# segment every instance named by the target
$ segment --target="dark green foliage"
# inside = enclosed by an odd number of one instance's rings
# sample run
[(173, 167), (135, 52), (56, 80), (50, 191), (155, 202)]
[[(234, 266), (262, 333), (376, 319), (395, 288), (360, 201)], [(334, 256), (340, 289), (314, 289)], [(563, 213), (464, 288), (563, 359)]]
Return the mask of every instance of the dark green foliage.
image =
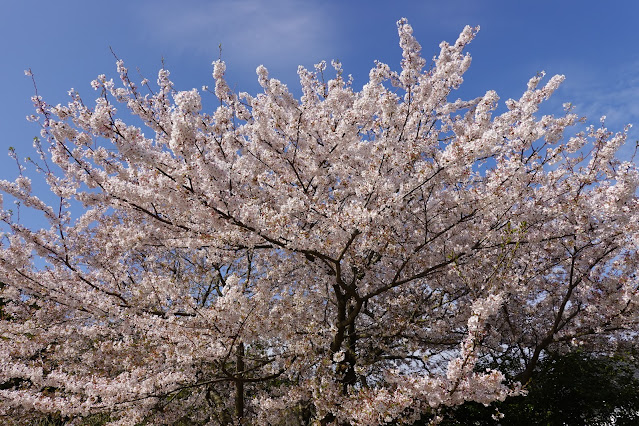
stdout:
[[(552, 354), (541, 361), (532, 379), (527, 387), (529, 395), (510, 398), (502, 403), (494, 403), (487, 407), (476, 403), (468, 403), (445, 410), (442, 425), (501, 425), (505, 426), (546, 425), (639, 425), (639, 362), (628, 356), (606, 357), (575, 352), (567, 354)], [(496, 420), (498, 413), (503, 414), (503, 418)]]

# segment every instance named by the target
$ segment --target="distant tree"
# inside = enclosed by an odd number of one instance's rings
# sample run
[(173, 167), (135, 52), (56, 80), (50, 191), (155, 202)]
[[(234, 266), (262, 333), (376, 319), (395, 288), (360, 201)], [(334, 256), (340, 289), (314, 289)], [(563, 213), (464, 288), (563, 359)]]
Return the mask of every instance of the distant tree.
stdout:
[[(199, 91), (177, 91), (163, 68), (155, 85), (134, 83), (122, 61), (117, 62), (120, 84), (101, 76), (91, 83), (100, 96), (91, 104), (72, 91), (69, 104), (52, 106), (36, 95), (34, 101), (42, 133), (35, 146), (42, 157), (32, 161), (52, 191), (37, 197), (23, 164), (15, 182), (0, 181), (6, 199), (39, 212), (49, 225), (41, 230), (21, 224), (17, 211), (1, 210), (4, 227), (0, 249), (2, 316), (0, 320), (0, 415), (14, 419), (37, 413), (71, 420), (106, 412), (114, 424), (290, 424), (305, 422), (366, 425), (415, 422), (423, 412), (473, 401), (486, 405), (518, 392), (518, 382), (528, 383), (545, 352), (575, 345), (595, 350), (630, 341), (637, 328), (637, 245), (639, 241), (638, 174), (634, 164), (614, 157), (627, 135), (593, 127), (565, 138), (565, 130), (579, 121), (569, 109), (559, 116), (537, 116), (540, 104), (558, 88), (564, 77), (555, 76), (542, 86), (543, 75), (533, 76), (520, 100), (507, 100), (504, 112), (496, 113), (498, 97), (493, 90), (471, 101), (452, 98), (471, 62), (463, 51), (477, 31), (467, 26), (454, 44), (442, 43), (439, 55), (428, 68), (407, 22), (397, 23), (403, 56), (399, 73), (378, 62), (361, 91), (356, 91), (334, 61), (335, 76), (327, 81), (323, 62), (312, 72), (299, 67), (302, 96), (299, 101), (263, 67), (256, 69), (263, 94), (232, 93), (224, 78), (225, 63), (214, 62), (216, 109), (204, 112)], [(519, 373), (513, 382), (505, 382), (499, 359), (517, 360)], [(477, 359), (494, 359), (497, 369), (477, 371)], [(136, 126), (124, 123), (134, 115)]]
[(533, 377), (526, 387), (528, 392), (526, 396), (516, 396), (507, 398), (504, 402), (497, 402), (487, 406), (471, 402), (446, 410), (441, 425), (522, 425), (639, 425), (639, 362), (633, 357), (620, 355), (612, 356), (600, 356), (576, 351), (564, 354), (552, 353), (538, 364)]

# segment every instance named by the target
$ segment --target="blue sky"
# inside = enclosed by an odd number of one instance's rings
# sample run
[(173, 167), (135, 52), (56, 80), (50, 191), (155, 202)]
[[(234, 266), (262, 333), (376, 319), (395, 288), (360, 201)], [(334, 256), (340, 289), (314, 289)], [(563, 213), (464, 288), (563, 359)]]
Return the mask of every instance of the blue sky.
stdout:
[[(90, 103), (96, 95), (88, 84), (100, 73), (115, 76), (115, 65), (110, 46), (132, 71), (139, 68), (143, 75), (154, 81), (163, 59), (179, 90), (213, 84), (211, 62), (218, 57), (221, 42), (229, 83), (238, 90), (254, 93), (258, 90), (254, 69), (261, 64), (266, 65), (272, 77), (279, 78), (297, 92), (296, 68), (299, 63), (308, 67), (321, 60), (339, 59), (343, 64), (345, 72), (353, 75), (357, 89), (363, 84), (376, 58), (398, 69), (400, 54), (395, 22), (402, 17), (408, 18), (427, 58), (436, 55), (441, 40), (454, 41), (464, 25), (481, 25), (481, 32), (469, 48), (473, 61), (459, 96), (474, 97), (494, 88), (503, 100), (520, 95), (530, 77), (543, 69), (549, 74), (564, 73), (568, 79), (549, 105), (559, 112), (562, 102), (571, 102), (596, 125), (600, 115), (608, 115), (608, 128), (620, 131), (626, 123), (635, 123), (630, 142), (639, 139), (639, 1), (538, 1), (476, 0), (422, 1), (248, 0), (113, 0), (98, 2), (88, 0), (26, 1), (0, 0), (0, 30), (2, 99), (0, 103), (0, 179), (13, 179), (17, 172), (15, 165), (4, 153), (13, 145), (22, 157), (32, 155), (31, 142), (39, 131), (36, 125), (26, 122), (25, 116), (32, 113), (30, 97), (33, 93), (32, 83), (23, 73), (26, 68), (33, 69), (40, 94), (52, 104), (67, 102), (67, 90), (73, 87)], [(629, 147), (621, 156), (629, 156), (632, 151)]]

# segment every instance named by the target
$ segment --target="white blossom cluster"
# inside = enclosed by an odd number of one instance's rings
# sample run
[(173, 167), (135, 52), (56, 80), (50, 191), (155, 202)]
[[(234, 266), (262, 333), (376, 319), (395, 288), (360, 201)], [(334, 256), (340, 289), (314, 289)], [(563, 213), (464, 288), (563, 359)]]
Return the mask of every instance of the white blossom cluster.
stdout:
[[(407, 424), (437, 414), (441, 407), (476, 401), (485, 404), (522, 392), (543, 352), (579, 345), (601, 350), (632, 344), (637, 330), (639, 221), (636, 166), (615, 156), (627, 135), (593, 127), (566, 135), (580, 120), (568, 109), (558, 116), (539, 114), (539, 107), (563, 82), (563, 76), (531, 78), (520, 100), (507, 99), (502, 113), (494, 90), (472, 101), (453, 97), (471, 61), (464, 49), (478, 30), (467, 26), (454, 44), (441, 43), (439, 55), (428, 65), (408, 22), (397, 23), (403, 57), (399, 73), (378, 62), (360, 92), (343, 76), (340, 63), (298, 69), (303, 96), (298, 100), (262, 66), (256, 70), (262, 94), (235, 93), (225, 81), (225, 62), (214, 61), (216, 109), (208, 110), (199, 90), (177, 91), (165, 69), (158, 73), (157, 87), (133, 83), (122, 61), (117, 62), (118, 84), (101, 74), (91, 85), (100, 94), (93, 104), (71, 91), (68, 105), (48, 106), (41, 97), (33, 97), (42, 133), (35, 146), (42, 157), (34, 162), (55, 196), (34, 194), (29, 177), (0, 182), (4, 198), (41, 213), (49, 227), (31, 230), (6, 206), (0, 212), (5, 228), (0, 248), (0, 420), (51, 415), (70, 420), (107, 412), (111, 424), (232, 424), (242, 417), (245, 424)], [(502, 359), (517, 359), (521, 370), (512, 381), (498, 367)], [(84, 207), (80, 215), (72, 214), (72, 205)], [(137, 125), (125, 123), (134, 114)]]

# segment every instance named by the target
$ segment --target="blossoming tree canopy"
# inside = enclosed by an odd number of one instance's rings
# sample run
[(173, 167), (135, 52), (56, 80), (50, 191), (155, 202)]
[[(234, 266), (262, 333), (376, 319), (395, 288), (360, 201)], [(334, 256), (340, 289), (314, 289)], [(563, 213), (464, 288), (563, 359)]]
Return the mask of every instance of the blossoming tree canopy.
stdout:
[[(400, 72), (378, 62), (360, 92), (354, 89), (337, 62), (333, 79), (324, 80), (325, 63), (298, 71), (303, 95), (298, 100), (262, 66), (257, 69), (262, 94), (233, 93), (225, 81), (225, 62), (214, 62), (216, 110), (204, 110), (198, 90), (176, 91), (166, 70), (160, 70), (156, 85), (133, 83), (122, 61), (118, 61), (119, 84), (100, 75), (92, 84), (100, 95), (93, 104), (72, 91), (69, 104), (53, 106), (34, 96), (42, 137), (35, 144), (42, 157), (34, 163), (57, 200), (50, 204), (33, 192), (28, 176), (0, 182), (3, 193), (45, 216), (49, 226), (31, 230), (6, 208), (1, 213), (5, 228), (0, 249), (0, 414), (6, 417), (56, 415), (69, 419), (106, 412), (112, 424), (163, 423), (224, 424), (240, 419), (256, 424), (314, 420), (322, 424), (374, 425), (392, 421), (410, 423), (444, 405), (502, 400), (525, 385), (546, 349), (568, 350), (574, 344), (600, 350), (631, 343), (637, 324), (638, 173), (634, 164), (614, 156), (627, 137), (596, 126), (579, 133), (567, 133), (579, 118), (572, 113), (539, 116), (539, 107), (559, 86), (564, 76), (532, 78), (520, 99), (506, 101), (504, 112), (497, 113), (499, 96), (493, 91), (470, 101), (453, 97), (471, 60), (463, 51), (477, 31), (467, 26), (454, 44), (442, 43), (439, 55), (428, 66), (406, 20), (400, 20), (398, 29), (403, 56)], [(521, 373), (511, 382), (498, 370), (476, 369), (478, 359), (498, 360), (519, 359)], [(126, 124), (133, 114), (138, 125)]]

